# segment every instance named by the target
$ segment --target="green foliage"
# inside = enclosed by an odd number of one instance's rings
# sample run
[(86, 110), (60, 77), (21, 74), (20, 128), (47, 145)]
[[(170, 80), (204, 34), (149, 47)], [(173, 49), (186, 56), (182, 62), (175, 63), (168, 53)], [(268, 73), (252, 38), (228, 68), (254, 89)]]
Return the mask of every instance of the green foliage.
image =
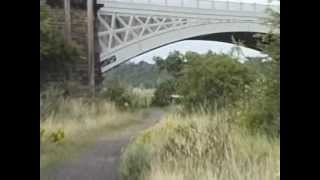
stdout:
[(195, 57), (188, 59), (188, 63), (183, 67), (181, 78), (178, 79), (178, 94), (183, 95), (183, 103), (188, 110), (195, 109), (202, 106), (212, 109), (216, 106), (218, 107), (222, 107), (235, 102), (240, 99), (244, 95), (246, 87), (251, 85), (254, 79), (253, 78), (254, 72), (241, 63), (227, 55), (209, 54), (193, 56)]
[(130, 88), (126, 90), (129, 95), (131, 100), (131, 104), (133, 108), (147, 108), (151, 105), (154, 94), (154, 89), (150, 89), (136, 88)]
[(267, 34), (263, 36), (262, 35), (262, 39), (258, 44), (264, 53), (268, 54), (273, 60), (273, 61), (278, 62), (280, 61), (280, 34), (277, 34), (272, 32), (272, 34)]
[[(74, 9), (84, 9), (84, 10), (86, 9), (87, 1), (85, 0), (71, 0), (70, 3), (71, 7)], [(47, 3), (50, 7), (57, 8), (63, 8), (64, 6), (64, 0), (46, 0), (46, 5)]]
[(58, 86), (59, 85), (54, 84), (46, 86), (46, 88), (40, 92), (40, 119), (42, 120), (47, 118), (48, 116), (53, 115), (59, 110), (59, 107), (64, 100), (64, 95), (63, 97), (64, 92), (65, 91)]
[(117, 81), (109, 81), (107, 87), (100, 92), (98, 96), (101, 98), (115, 103), (116, 106), (122, 110), (135, 110), (141, 108), (146, 108), (150, 106), (153, 97), (154, 91), (153, 89), (133, 88), (124, 83)]
[(62, 142), (65, 137), (65, 134), (63, 129), (59, 129), (55, 132), (52, 132), (49, 137), (51, 141), (51, 142), (55, 143), (59, 143)]
[(142, 144), (138, 144), (133, 146), (129, 146), (125, 153), (122, 157), (122, 160), (120, 164), (120, 169), (121, 180), (139, 180), (143, 178), (144, 173), (146, 170), (150, 170), (151, 159), (152, 159), (150, 148), (148, 145)]
[[(63, 0), (46, 0), (46, 4), (47, 4), (51, 7), (58, 8), (56, 7), (60, 8), (63, 8), (64, 4)], [(72, 2), (75, 0), (70, 1)]]
[(152, 102), (152, 104), (158, 106), (164, 106), (169, 105), (172, 101), (171, 95), (173, 95), (176, 91), (176, 84), (174, 80), (168, 80), (158, 85), (160, 86), (156, 89)]
[(115, 103), (117, 107), (124, 110), (129, 108), (133, 106), (132, 105), (131, 99), (127, 92), (127, 87), (126, 87), (118, 82), (113, 82), (111, 85), (110, 83), (108, 87), (105, 91), (101, 92), (100, 97), (101, 97), (109, 101), (111, 101)]
[(253, 82), (255, 73), (245, 65), (241, 64), (238, 60), (227, 55), (220, 55), (209, 52), (205, 54), (200, 54), (193, 52), (188, 52), (184, 55), (183, 55), (176, 51), (172, 53), (164, 60), (160, 58), (155, 58), (160, 70), (168, 71), (175, 78), (172, 80), (161, 84), (156, 90), (154, 98), (154, 104), (161, 105), (168, 105), (171, 100), (169, 96), (176, 93), (182, 96), (182, 103), (188, 111), (192, 109), (194, 110), (205, 107), (211, 109), (216, 106), (221, 107), (231, 104), (243, 97), (246, 89)]
[(248, 97), (247, 99), (243, 99), (241, 103), (238, 104), (239, 113), (237, 117), (241, 124), (246, 128), (252, 133), (261, 133), (266, 134), (270, 136), (275, 136), (279, 135), (280, 129), (280, 108), (279, 99), (278, 94), (279, 96), (279, 91), (278, 87), (271, 87), (275, 84), (271, 85), (270, 84), (271, 81), (264, 77), (260, 77), (250, 88), (247, 95)]
[(171, 52), (165, 60), (160, 57), (154, 57), (154, 60), (159, 68), (160, 71), (165, 71), (169, 73), (171, 75), (176, 78), (180, 75), (180, 72), (183, 67), (183, 65), (185, 62), (185, 58), (183, 54), (182, 54), (178, 51), (173, 51), (175, 52)]
[[(265, 133), (272, 136), (280, 132), (280, 80), (279, 60), (276, 59), (279, 57), (279, 44), (275, 43), (265, 44), (267, 48), (266, 52), (273, 49), (278, 49), (271, 56), (273, 60), (251, 60), (241, 63), (235, 58), (225, 55), (220, 55), (209, 52), (205, 54), (200, 54), (192, 52), (188, 52), (183, 56), (176, 52), (174, 56), (184, 60), (180, 68), (173, 68), (173, 72), (175, 79), (160, 85), (156, 91), (153, 102), (157, 105), (167, 105), (171, 102), (170, 95), (174, 94), (178, 94), (182, 96), (182, 104), (185, 108), (185, 112), (200, 111), (212, 111), (216, 108), (223, 108), (229, 106), (240, 106), (241, 110), (239, 117), (239, 121), (248, 129), (252, 132), (259, 133)], [(161, 68), (167, 71), (170, 64), (165, 60), (160, 61)], [(168, 61), (173, 61), (172, 58)]]
[(280, 12), (274, 11), (270, 9), (268, 12), (269, 12), (270, 16), (266, 21), (265, 23), (268, 25), (269, 25), (270, 29), (269, 33), (265, 34), (261, 36), (261, 40), (258, 43), (259, 48), (263, 50), (261, 51), (269, 55), (272, 59), (275, 62), (279, 63), (280, 59)]
[(40, 143), (43, 142), (45, 135), (46, 130), (44, 128), (40, 128)]
[(177, 114), (169, 116), (154, 127), (150, 128), (140, 135), (126, 148), (121, 157), (120, 173), (124, 180), (133, 178), (141, 180), (162, 179), (202, 179), (206, 180), (213, 179), (229, 179), (233, 180), (240, 179), (278, 179), (277, 175), (279, 168), (279, 148), (278, 139), (268, 139), (261, 136), (253, 136), (248, 134), (237, 126), (232, 120), (233, 116), (230, 110), (225, 110), (209, 114), (202, 114), (200, 113), (183, 116)]
[(79, 83), (71, 81), (64, 81), (66, 82), (54, 83), (47, 83), (42, 87), (40, 89), (40, 118), (41, 120), (45, 119), (50, 116), (55, 116), (61, 109), (61, 105), (69, 98), (75, 97), (81, 93), (82, 97), (86, 97), (84, 93), (80, 88), (80, 87)]
[(80, 57), (79, 51), (77, 47), (74, 43), (69, 44), (65, 44), (63, 36), (60, 32), (55, 29), (49, 24), (50, 20), (48, 13), (49, 7), (45, 6), (46, 5), (41, 5), (40, 10), (40, 75), (42, 79), (50, 74), (59, 74), (63, 75), (67, 79), (69, 76), (69, 72), (75, 63)]
[[(207, 126), (202, 126), (201, 123), (191, 121), (187, 123), (178, 123), (170, 132), (170, 134), (163, 144), (161, 152), (159, 155), (162, 161), (166, 161), (168, 163), (174, 163), (175, 159), (190, 161), (201, 164), (203, 159), (219, 164), (224, 160), (223, 157), (225, 157), (228, 150), (225, 144), (231, 143), (226, 133), (231, 131), (224, 128), (225, 124), (221, 123), (218, 124), (222, 127), (217, 127), (209, 122), (208, 122)], [(182, 168), (184, 166), (181, 164)], [(211, 155), (214, 154), (214, 156)]]
[(139, 63), (127, 63), (123, 64), (116, 68), (112, 69), (106, 73), (106, 75), (104, 79), (105, 86), (108, 87), (110, 83), (114, 82), (115, 81), (119, 81), (132, 87), (139, 88), (155, 88), (164, 81), (165, 81), (172, 78), (168, 73), (164, 72), (159, 72), (159, 68), (154, 64), (150, 64), (146, 62), (141, 62)]
[[(280, 112), (280, 81), (279, 61), (273, 60), (279, 56), (274, 56), (272, 60), (251, 60), (241, 63), (235, 58), (225, 55), (220, 55), (209, 52), (205, 54), (200, 54), (192, 52), (188, 52), (180, 59), (185, 59), (181, 67), (171, 71), (176, 73), (175, 79), (162, 84), (157, 88), (153, 101), (155, 105), (167, 105), (171, 102), (170, 95), (174, 94), (178, 94), (182, 96), (182, 104), (185, 108), (185, 112), (200, 111), (212, 111), (216, 108), (223, 108), (229, 106), (234, 106), (238, 105), (242, 108), (239, 118), (243, 125), (252, 132), (259, 133), (265, 133), (271, 135), (277, 134), (280, 130), (280, 124), (279, 120)], [(165, 60), (161, 60), (163, 68), (161, 69), (167, 70), (169, 65)], [(179, 53), (175, 53), (176, 57), (180, 56)], [(276, 46), (274, 44), (269, 46)]]
[(251, 88), (249, 96), (251, 97), (247, 104), (243, 109), (240, 118), (243, 124), (251, 131), (255, 133), (264, 133), (272, 136), (276, 136), (280, 135), (280, 32), (279, 34), (280, 26), (280, 12), (270, 11), (271, 17), (267, 22), (271, 25), (270, 28), (270, 32), (262, 37), (261, 41), (258, 44), (264, 53), (268, 54), (271, 58), (269, 61), (252, 63), (247, 63), (247, 65), (256, 67), (257, 72), (259, 73), (259, 77), (257, 77), (257, 80)]
[(152, 104), (155, 105), (160, 106), (164, 106), (168, 105), (172, 103), (172, 99), (171, 95), (175, 94), (177, 90), (177, 88), (176, 79), (180, 77), (181, 75), (181, 71), (183, 67), (186, 62), (185, 56), (178, 51), (175, 51), (170, 53), (166, 59), (164, 59), (160, 57), (154, 57), (154, 61), (155, 61), (158, 68), (159, 68), (160, 72), (164, 72), (169, 74), (173, 78), (162, 82), (156, 89)]
[(275, 67), (270, 67), (271, 61), (268, 65), (271, 71), (265, 76), (260, 76), (256, 81), (250, 88), (247, 95), (248, 97), (246, 102), (241, 104), (242, 108), (240, 117), (239, 118), (242, 122), (251, 132), (256, 133), (263, 133), (267, 134), (271, 136), (275, 136), (279, 135), (280, 131), (280, 84), (279, 80), (275, 78), (276, 74), (274, 73)]
[(56, 60), (72, 62), (73, 59), (78, 56), (78, 50), (72, 45), (66, 45), (64, 42), (63, 35), (59, 32), (49, 25), (50, 19), (48, 15), (48, 7), (46, 6), (41, 6), (40, 11), (40, 61), (45, 60), (52, 60), (50, 61)]

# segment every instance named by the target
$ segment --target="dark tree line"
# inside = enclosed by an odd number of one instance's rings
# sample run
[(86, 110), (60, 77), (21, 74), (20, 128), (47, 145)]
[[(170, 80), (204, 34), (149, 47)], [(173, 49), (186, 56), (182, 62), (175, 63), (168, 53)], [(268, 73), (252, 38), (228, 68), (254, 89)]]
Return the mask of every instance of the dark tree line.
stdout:
[(50, 19), (48, 12), (48, 6), (41, 6), (40, 11), (40, 86), (44, 85), (49, 78), (50, 77), (56, 75), (60, 76), (62, 79), (66, 79), (70, 78), (70, 69), (75, 65), (75, 61), (79, 59), (79, 51), (73, 43), (68, 45), (64, 43), (64, 39), (63, 34), (49, 25)]
[[(87, 0), (70, 0), (71, 6), (73, 8), (82, 9), (86, 9)], [(59, 8), (63, 8), (64, 6), (64, 0), (46, 0), (46, 3), (51, 7)]]

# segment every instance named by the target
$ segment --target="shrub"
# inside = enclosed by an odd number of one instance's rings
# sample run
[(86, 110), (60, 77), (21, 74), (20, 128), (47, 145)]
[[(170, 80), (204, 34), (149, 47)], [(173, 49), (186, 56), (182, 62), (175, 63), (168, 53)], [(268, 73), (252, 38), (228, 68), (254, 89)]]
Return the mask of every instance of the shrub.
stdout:
[(240, 112), (237, 118), (242, 125), (246, 128), (252, 133), (263, 133), (272, 136), (276, 136), (280, 135), (280, 105), (279, 89), (276, 87), (272, 87), (275, 85), (274, 82), (269, 82), (272, 80), (264, 79), (258, 79), (258, 81), (253, 85), (249, 91), (248, 96), (251, 96), (244, 103), (240, 103), (238, 108)]
[[(126, 149), (121, 157), (121, 161), (120, 172), (124, 180), (129, 179), (149, 180), (156, 179), (199, 179), (203, 180), (216, 179), (229, 179), (233, 180), (244, 179), (279, 179), (279, 146), (278, 139), (268, 139), (263, 136), (255, 135), (253, 136), (248, 134), (231, 121), (233, 117), (229, 110), (220, 111), (213, 114), (203, 114), (201, 113), (184, 116), (177, 115), (169, 116), (154, 127), (147, 130), (135, 139)], [(149, 162), (142, 166), (136, 162)]]
[(135, 88), (129, 88), (131, 89), (127, 89), (129, 95), (131, 100), (131, 104), (133, 108), (146, 108), (150, 107), (154, 95), (154, 91), (153, 89)]
[(43, 142), (46, 130), (44, 128), (40, 128), (40, 143)]
[(55, 132), (52, 132), (50, 135), (51, 142), (55, 143), (59, 143), (64, 139), (65, 135), (64, 131), (63, 129), (59, 129)]
[(59, 87), (59, 85), (55, 84), (50, 84), (44, 89), (40, 92), (40, 120), (46, 119), (48, 116), (56, 114), (59, 109), (59, 107), (64, 100), (64, 90)]
[(110, 81), (107, 85), (107, 87), (103, 89), (102, 90), (98, 96), (103, 99), (114, 102), (119, 109), (124, 110), (135, 110), (141, 108), (146, 108), (150, 106), (154, 93), (154, 89), (133, 88), (128, 86), (124, 83), (122, 83), (118, 81)]
[(264, 133), (272, 136), (276, 135), (280, 135), (280, 80), (279, 65), (277, 61), (271, 60), (260, 62), (258, 61), (245, 63), (257, 71), (256, 81), (247, 89), (247, 96), (239, 106), (241, 110), (241, 114), (239, 118), (244, 126), (253, 133)]
[(120, 169), (121, 180), (138, 180), (142, 179), (143, 176), (145, 171), (150, 170), (151, 158), (152, 158), (150, 148), (148, 145), (142, 144), (135, 144), (133, 145), (129, 145), (127, 149), (125, 154), (123, 154), (121, 163), (120, 164)]
[(208, 53), (208, 54), (194, 56), (192, 59), (188, 59), (188, 63), (184, 67), (182, 71), (181, 76), (178, 80), (178, 93), (183, 95), (183, 104), (187, 110), (197, 109), (199, 107), (206, 107), (210, 109), (214, 108), (215, 106), (220, 107), (224, 107), (227, 105), (232, 104), (241, 98), (245, 92), (246, 87), (252, 83), (254, 79), (253, 72), (248, 68), (237, 60), (227, 55), (220, 55)]
[[(217, 125), (213, 125), (208, 118), (209, 121), (204, 123), (208, 124), (203, 126), (202, 122), (189, 121), (186, 123), (182, 123), (178, 124), (175, 128), (173, 128), (170, 134), (164, 143), (160, 155), (162, 161), (172, 165), (176, 165), (174, 161), (178, 159), (183, 161), (184, 160), (192, 162), (195, 164), (202, 164), (203, 158), (218, 165), (224, 160), (223, 157), (225, 157), (228, 152), (228, 147), (224, 145), (230, 143), (227, 132), (231, 132), (227, 129), (222, 127), (226, 124), (220, 123)], [(188, 168), (180, 163), (179, 167)]]
[(64, 39), (62, 33), (55, 29), (50, 25), (50, 18), (48, 12), (49, 7), (45, 5), (41, 5), (40, 10), (40, 85), (46, 83), (47, 79), (50, 75), (60, 76), (64, 79), (70, 79), (70, 69), (74, 67), (76, 61), (80, 59), (80, 54), (79, 49), (73, 41), (71, 44), (65, 44)]
[(264, 75), (262, 81), (258, 81), (252, 89), (250, 96), (251, 96), (251, 100), (248, 104), (248, 108), (246, 108), (243, 112), (242, 118), (243, 122), (248, 129), (253, 132), (261, 132), (273, 136), (273, 135), (280, 136), (280, 32), (278, 31), (280, 28), (280, 12), (277, 12), (270, 9), (269, 12), (271, 16), (266, 22), (271, 24), (270, 28), (270, 32), (262, 36), (262, 38), (258, 44), (264, 53), (269, 55), (270, 59), (268, 62), (260, 63), (260, 67), (263, 67), (265, 73), (261, 73)]
[(126, 109), (131, 108), (132, 106), (132, 101), (130, 96), (127, 91), (127, 88), (123, 85), (117, 82), (114, 82), (109, 84), (108, 88), (100, 93), (100, 97), (101, 97), (109, 101), (110, 101), (114, 102), (117, 107), (123, 110)]
[(161, 83), (157, 89), (156, 90), (152, 101), (152, 105), (163, 106), (169, 105), (171, 102), (171, 95), (175, 93), (176, 91), (176, 84), (174, 80), (168, 80), (166, 81)]
[(182, 54), (178, 51), (174, 51), (170, 53), (169, 54), (166, 59), (162, 59), (161, 57), (154, 57), (153, 59), (156, 63), (160, 71), (164, 71), (169, 74), (173, 77), (176, 78), (180, 76), (181, 68), (182, 70), (184, 63), (185, 65), (185, 58), (183, 54)]

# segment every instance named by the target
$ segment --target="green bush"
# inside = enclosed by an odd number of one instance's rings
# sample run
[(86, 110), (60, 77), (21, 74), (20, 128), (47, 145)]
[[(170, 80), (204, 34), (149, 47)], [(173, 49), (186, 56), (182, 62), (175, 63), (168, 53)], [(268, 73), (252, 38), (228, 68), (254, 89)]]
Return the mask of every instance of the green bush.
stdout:
[(41, 91), (40, 94), (40, 120), (46, 119), (48, 116), (56, 114), (61, 104), (64, 100), (64, 90), (60, 88), (60, 86), (56, 84), (52, 84), (47, 86), (46, 87), (46, 88)]
[(44, 128), (40, 128), (40, 143), (43, 142), (46, 130)]
[(168, 105), (172, 102), (171, 95), (175, 93), (176, 91), (176, 85), (174, 80), (167, 80), (159, 85), (159, 86), (156, 90), (154, 96), (152, 100), (152, 105), (160, 106), (164, 106)]
[(58, 129), (56, 132), (52, 132), (50, 135), (51, 142), (55, 143), (59, 143), (65, 138), (65, 134), (63, 129)]
[(251, 108), (248, 110), (242, 113), (242, 117), (239, 118), (244, 122), (245, 127), (253, 133), (262, 133), (266, 134), (270, 136), (278, 136), (280, 132), (280, 126), (279, 122), (280, 122), (279, 116), (275, 116), (269, 108), (269, 107), (265, 105), (261, 108), (256, 108), (258, 109)]
[[(163, 145), (160, 155), (162, 161), (173, 164), (175, 159), (190, 161), (196, 164), (201, 164), (204, 162), (198, 162), (204, 159), (218, 164), (223, 161), (223, 157), (225, 157), (228, 150), (225, 144), (230, 143), (226, 133), (231, 132), (227, 128), (223, 129), (224, 124), (219, 124), (220, 127), (214, 126), (211, 122), (207, 122), (207, 126), (203, 126), (199, 123), (190, 121), (191, 122), (178, 124), (175, 128), (173, 128), (170, 134)], [(214, 156), (211, 155), (214, 154)]]
[(185, 65), (185, 56), (178, 51), (172, 51), (174, 52), (170, 52), (166, 59), (162, 59), (161, 57), (154, 57), (153, 59), (156, 63), (160, 71), (164, 71), (166, 72), (173, 77), (176, 78), (180, 76), (181, 68), (182, 70), (184, 63)]
[(260, 61), (248, 62), (246, 64), (252, 67), (257, 71), (259, 75), (256, 81), (249, 91), (248, 97), (250, 97), (245, 109), (243, 109), (240, 118), (242, 122), (251, 132), (256, 133), (264, 133), (268, 135), (275, 136), (280, 136), (280, 34), (276, 29), (280, 29), (280, 13), (271, 11), (271, 18), (267, 21), (272, 25), (269, 33), (262, 36), (262, 38), (258, 44), (263, 53), (268, 54), (270, 58), (269, 60), (264, 62)]
[(256, 135), (252, 136), (235, 124), (233, 118), (233, 109), (224, 109), (224, 110), (211, 114), (196, 113), (183, 116), (176, 114), (169, 116), (158, 124), (139, 135), (135, 139), (125, 150), (121, 157), (120, 173), (123, 180), (131, 179), (136, 180), (156, 180), (169, 179), (173, 180), (180, 179), (201, 179), (205, 180), (218, 179), (229, 179), (233, 180), (237, 179), (278, 179), (279, 163), (279, 146), (277, 138), (269, 139), (264, 136)]
[(253, 72), (246, 66), (241, 63), (237, 60), (227, 55), (221, 55), (208, 53), (208, 54), (193, 56), (193, 58), (188, 60), (182, 71), (181, 76), (178, 80), (178, 94), (183, 95), (183, 104), (187, 110), (191, 110), (203, 107), (210, 109), (216, 107), (224, 107), (234, 103), (243, 97), (246, 89), (254, 80)]
[(154, 91), (155, 90), (151, 89), (133, 88), (128, 86), (124, 83), (117, 81), (110, 81), (105, 88), (101, 90), (98, 96), (99, 96), (99, 98), (105, 99), (114, 103), (119, 109), (124, 110), (136, 110), (140, 108), (146, 108), (150, 106), (154, 92)]
[[(201, 111), (211, 112), (216, 109), (223, 108), (240, 104), (239, 107), (246, 105), (247, 109), (241, 108), (241, 117), (239, 117), (244, 125), (252, 132), (262, 132), (270, 134), (280, 133), (280, 75), (278, 53), (271, 53), (273, 60), (250, 60), (242, 63), (228, 55), (221, 55), (210, 52), (206, 54), (200, 54), (188, 52), (183, 56), (178, 53), (172, 54), (172, 56), (164, 60), (160, 59), (156, 62), (165, 70), (175, 74), (174, 79), (163, 83), (156, 89), (152, 105), (164, 106), (171, 103), (171, 94), (178, 94), (182, 96), (181, 103), (184, 107), (184, 112)], [(274, 48), (278, 43), (277, 43), (267, 50)], [(172, 66), (180, 68), (169, 68)]]
[(70, 69), (74, 67), (76, 61), (80, 59), (80, 54), (79, 49), (75, 43), (65, 44), (63, 34), (57, 30), (50, 25), (50, 18), (48, 12), (49, 7), (45, 5), (41, 5), (40, 10), (40, 87), (42, 84), (46, 84), (47, 78), (51, 75), (58, 76), (64, 79), (71, 79)]
[(152, 159), (150, 148), (148, 145), (142, 144), (132, 144), (127, 147), (127, 148), (125, 152), (122, 156), (122, 160), (120, 164), (120, 169), (121, 180), (139, 180), (143, 178), (144, 172), (150, 170), (151, 159)]
[(123, 110), (127, 109), (132, 107), (132, 101), (130, 96), (127, 91), (127, 87), (125, 87), (121, 84), (117, 82), (112, 82), (114, 83), (109, 84), (108, 88), (100, 93), (100, 97), (101, 97), (109, 101), (110, 101), (114, 102), (117, 107)]
[(261, 78), (251, 87), (248, 94), (249, 98), (243, 103), (239, 104), (240, 114), (238, 118), (241, 124), (246, 128), (253, 133), (263, 133), (272, 136), (276, 136), (280, 135), (280, 95), (279, 86), (278, 82), (271, 79)]
[(127, 90), (131, 100), (131, 103), (132, 107), (137, 108), (146, 108), (150, 107), (154, 95), (154, 91), (153, 89), (135, 88), (131, 88)]

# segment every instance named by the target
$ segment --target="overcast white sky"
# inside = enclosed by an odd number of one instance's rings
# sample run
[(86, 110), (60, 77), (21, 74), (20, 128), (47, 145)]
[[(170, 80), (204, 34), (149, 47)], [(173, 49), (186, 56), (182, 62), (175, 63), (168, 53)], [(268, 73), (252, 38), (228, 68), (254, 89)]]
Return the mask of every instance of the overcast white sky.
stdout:
[[(254, 2), (259, 3), (268, 3), (268, 0), (229, 0), (231, 2), (241, 2), (256, 3)], [(163, 0), (151, 0), (151, 2), (159, 3), (165, 1)], [(136, 2), (149, 2), (149, 0), (133, 0)], [(280, 2), (276, 1), (278, 0), (271, 0), (272, 2), (271, 1), (272, 5), (274, 2), (275, 4)], [(209, 1), (224, 1), (224, 2), (228, 0), (208, 0)], [(196, 0), (184, 0), (184, 2), (189, 2), (187, 1), (191, 2)], [(181, 0), (171, 0), (172, 2), (176, 1), (178, 2)], [(127, 0), (116, 0), (119, 1), (129, 1)], [(170, 0), (168, 0), (169, 3)]]
[[(171, 52), (175, 50), (177, 50), (183, 53), (190, 51), (201, 53), (205, 53), (209, 51), (207, 50), (212, 50), (213, 52), (222, 53), (226, 53), (230, 51), (230, 50), (234, 45), (232, 44), (220, 42), (213, 41), (193, 40), (187, 40), (183, 41), (167, 45), (146, 53), (137, 57), (136, 57), (129, 61), (137, 63), (141, 61), (145, 61), (149, 63), (153, 63), (152, 58), (155, 56), (159, 56), (164, 58)], [(266, 56), (257, 51), (252, 49), (246, 48), (242, 48), (242, 52), (247, 56)]]
[[(159, 56), (164, 58), (171, 52), (175, 50), (177, 50), (183, 53), (187, 51), (192, 51), (200, 53), (204, 53), (209, 51), (208, 50), (219, 53), (221, 52), (226, 53), (230, 51), (230, 50), (233, 46), (233, 44), (226, 43), (213, 41), (191, 40), (187, 40), (183, 41), (167, 45), (146, 53), (130, 60), (129, 62), (134, 62), (136, 63), (141, 61), (145, 61), (151, 63), (153, 63), (152, 58), (155, 56)], [(252, 49), (246, 48), (242, 48), (243, 53), (247, 56), (260, 56), (263, 55), (259, 52)], [(242, 0), (240, 1), (245, 2), (267, 3), (269, 1), (267, 0)], [(278, 4), (281, 2), (277, 1), (275, 1), (271, 3), (274, 4)], [(234, 1), (239, 2), (240, 0), (231, 0), (229, 1)]]

